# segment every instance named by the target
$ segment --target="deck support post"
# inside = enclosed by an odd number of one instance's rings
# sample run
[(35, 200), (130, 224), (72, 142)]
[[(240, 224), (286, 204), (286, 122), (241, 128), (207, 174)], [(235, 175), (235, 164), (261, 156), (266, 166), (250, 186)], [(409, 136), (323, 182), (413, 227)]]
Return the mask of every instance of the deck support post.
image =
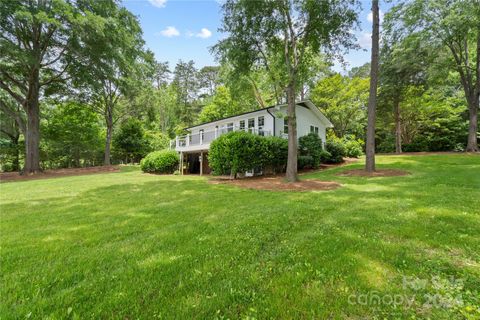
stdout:
[(204, 175), (203, 174), (203, 151), (201, 151), (200, 156), (200, 176)]
[(180, 170), (180, 175), (183, 175), (183, 152), (180, 152), (180, 165), (179, 172)]

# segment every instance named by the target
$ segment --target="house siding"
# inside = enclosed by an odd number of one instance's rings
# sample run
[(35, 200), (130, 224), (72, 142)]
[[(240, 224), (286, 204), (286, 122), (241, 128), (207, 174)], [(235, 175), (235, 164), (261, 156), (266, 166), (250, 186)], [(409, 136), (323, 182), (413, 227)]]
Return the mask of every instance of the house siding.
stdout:
[(227, 127), (228, 123), (232, 123), (236, 129), (240, 127), (240, 121), (245, 120), (245, 126), (247, 127), (249, 119), (254, 119), (255, 130), (259, 130), (258, 118), (264, 116), (264, 123), (263, 130), (269, 132), (271, 136), (273, 133), (273, 119), (271, 115), (265, 110), (259, 110), (259, 111), (220, 120), (191, 128), (190, 132), (193, 134), (199, 133), (202, 129), (206, 132), (210, 131), (214, 131), (217, 126), (219, 130), (223, 127)]
[[(228, 127), (233, 124), (233, 130), (239, 130), (241, 120), (245, 121), (245, 128), (248, 128), (248, 121), (253, 118), (255, 134), (259, 132), (259, 118), (263, 117), (264, 121), (263, 130), (266, 135), (274, 135), (279, 137), (288, 138), (284, 131), (284, 120), (287, 115), (287, 105), (281, 105), (251, 112), (203, 124), (188, 128), (189, 135), (183, 137), (177, 137), (175, 149), (180, 152), (197, 152), (203, 150), (205, 151), (209, 149), (211, 141), (225, 132)], [(311, 103), (307, 104), (301, 103), (296, 106), (297, 126), (297, 137), (299, 138), (308, 134), (311, 126), (318, 128), (318, 134), (324, 144), (326, 140), (326, 128), (332, 126), (328, 119)], [(203, 135), (198, 134), (203, 130)]]

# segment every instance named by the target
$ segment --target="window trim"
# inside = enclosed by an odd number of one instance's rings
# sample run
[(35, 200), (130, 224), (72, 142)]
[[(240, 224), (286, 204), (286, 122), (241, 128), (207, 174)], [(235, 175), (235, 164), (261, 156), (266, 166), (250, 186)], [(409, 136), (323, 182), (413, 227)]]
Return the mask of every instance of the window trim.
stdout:
[[(258, 126), (259, 128), (264, 126), (265, 124), (265, 117), (263, 116), (258, 116), (257, 120), (258, 124)], [(260, 124), (260, 120), (262, 120), (262, 124)]]
[[(255, 132), (255, 118), (250, 118), (247, 120), (247, 124), (248, 132)], [(251, 122), (252, 120), (253, 126), (250, 126)]]
[(245, 120), (240, 120), (239, 123), (239, 130), (243, 130), (244, 132), (245, 128)]

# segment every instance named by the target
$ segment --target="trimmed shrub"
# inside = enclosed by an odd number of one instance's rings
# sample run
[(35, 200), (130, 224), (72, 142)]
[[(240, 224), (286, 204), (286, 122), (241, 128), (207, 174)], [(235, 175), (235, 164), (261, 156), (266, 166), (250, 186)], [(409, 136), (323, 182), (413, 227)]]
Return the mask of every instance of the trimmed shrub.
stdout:
[(302, 169), (313, 168), (314, 162), (313, 157), (309, 155), (302, 155), (298, 156), (298, 164), (297, 162), (298, 169)]
[(307, 167), (313, 168), (317, 168), (320, 166), (322, 155), (323, 148), (322, 141), (318, 135), (314, 133), (310, 133), (307, 135), (299, 138), (299, 154), (298, 161), (299, 159), (298, 168), (306, 168), (302, 165), (307, 165), (306, 160), (308, 162), (305, 157), (300, 161), (301, 157), (307, 156), (311, 158), (311, 163)]
[(140, 164), (142, 171), (150, 173), (167, 173), (172, 174), (178, 167), (179, 161), (179, 157), (177, 153), (173, 150), (162, 150), (149, 153), (145, 158), (141, 160)]
[(346, 152), (345, 147), (343, 144), (338, 141), (334, 140), (330, 140), (326, 142), (326, 151), (330, 152), (330, 157), (328, 158), (326, 162), (329, 163), (338, 163), (342, 162)]
[(331, 155), (328, 151), (324, 150), (322, 150), (320, 154), (320, 159), (321, 163), (327, 163), (331, 157)]
[(262, 161), (263, 166), (270, 168), (274, 174), (278, 172), (282, 172), (285, 171), (288, 155), (288, 140), (279, 137), (275, 137), (271, 136), (262, 138), (264, 146), (264, 153)]
[(210, 144), (210, 148), (208, 156), (209, 164), (214, 175), (224, 175), (229, 174), (234, 178), (238, 173), (242, 173), (255, 168), (262, 167), (265, 161), (265, 145), (262, 141), (266, 138), (242, 131), (234, 131), (221, 136)]

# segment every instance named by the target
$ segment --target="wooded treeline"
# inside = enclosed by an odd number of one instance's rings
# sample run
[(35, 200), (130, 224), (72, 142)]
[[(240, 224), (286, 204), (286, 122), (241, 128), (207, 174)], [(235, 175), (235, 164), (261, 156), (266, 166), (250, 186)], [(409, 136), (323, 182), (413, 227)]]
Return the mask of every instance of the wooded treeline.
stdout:
[[(38, 1), (0, 1), (0, 164), (2, 170), (33, 173), (46, 168), (75, 167), (137, 161), (150, 151), (168, 147), (169, 140), (190, 125), (293, 100), (311, 99), (336, 126), (329, 135), (348, 136), (365, 140), (370, 66), (366, 64), (341, 74), (333, 71), (333, 62), (340, 59), (345, 49), (356, 48), (353, 32), (360, 10), (356, 1), (335, 2), (311, 0), (269, 2), (268, 6), (258, 1), (226, 1), (223, 7), (225, 15), (222, 28), (230, 35), (211, 49), (220, 62), (218, 66), (197, 67), (193, 61), (180, 61), (175, 65), (157, 61), (145, 45), (138, 19), (115, 1), (78, 0), (74, 2), (42, 0)], [(415, 0), (397, 3), (385, 15), (380, 34), (381, 41), (376, 136), (376, 152), (478, 150), (478, 117), (480, 85), (480, 5), (477, 0)], [(289, 117), (293, 129), (295, 124)]]

